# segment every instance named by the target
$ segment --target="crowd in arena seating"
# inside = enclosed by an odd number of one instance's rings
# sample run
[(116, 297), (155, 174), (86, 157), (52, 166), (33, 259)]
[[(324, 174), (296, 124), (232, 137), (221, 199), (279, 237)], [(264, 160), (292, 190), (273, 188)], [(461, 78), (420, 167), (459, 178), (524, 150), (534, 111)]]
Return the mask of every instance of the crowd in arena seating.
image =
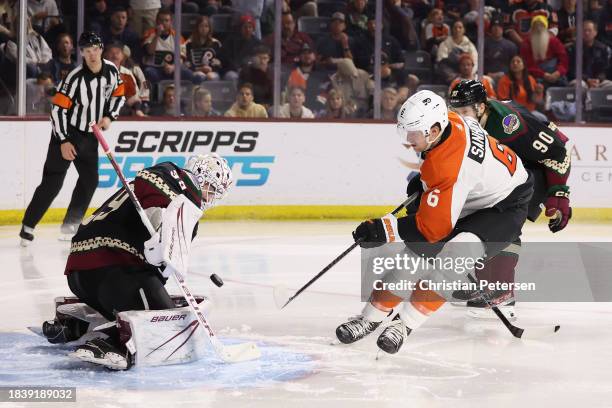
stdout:
[[(173, 14), (175, 0), (92, 0), (85, 2), (85, 29), (98, 32), (105, 43), (105, 57), (118, 66), (126, 86), (127, 101), (121, 113), (127, 116), (174, 115), (177, 107), (183, 115), (202, 117), (269, 117), (273, 115), (273, 75), (275, 2), (271, 0), (182, 0), (181, 33), (175, 31), (178, 17)], [(576, 0), (485, 0), (484, 76), (479, 77), (477, 42), (478, 0), (383, 0), (383, 16), (381, 62), (381, 118), (392, 120), (403, 101), (420, 87), (446, 92), (460, 80), (481, 79), (490, 98), (515, 100), (534, 112), (550, 114), (545, 95), (551, 87), (573, 86), (576, 82)], [(375, 0), (283, 0), (281, 20), (281, 104), (278, 116), (284, 118), (373, 118), (375, 28)], [(39, 114), (48, 112), (53, 89), (76, 64), (77, 0), (27, 0), (28, 20), (26, 44), (28, 113)], [(585, 90), (612, 87), (612, 0), (585, 1), (582, 76), (579, 80)], [(0, 101), (9, 101), (16, 88), (18, 0), (0, 0)], [(14, 104), (1, 102), (0, 114), (14, 114)], [(173, 80), (176, 69), (181, 73), (180, 99)], [(177, 36), (181, 61), (174, 61), (174, 53)]]

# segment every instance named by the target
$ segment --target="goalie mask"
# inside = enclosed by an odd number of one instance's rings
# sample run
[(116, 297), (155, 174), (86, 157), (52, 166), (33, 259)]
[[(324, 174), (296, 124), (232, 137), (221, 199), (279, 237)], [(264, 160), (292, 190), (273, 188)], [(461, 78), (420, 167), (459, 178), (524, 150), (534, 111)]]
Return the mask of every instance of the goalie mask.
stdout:
[(202, 192), (202, 210), (208, 210), (214, 206), (225, 197), (229, 188), (233, 182), (232, 174), (227, 161), (216, 153), (212, 153), (205, 155), (200, 155), (191, 157), (184, 168), (193, 174), (201, 188)]

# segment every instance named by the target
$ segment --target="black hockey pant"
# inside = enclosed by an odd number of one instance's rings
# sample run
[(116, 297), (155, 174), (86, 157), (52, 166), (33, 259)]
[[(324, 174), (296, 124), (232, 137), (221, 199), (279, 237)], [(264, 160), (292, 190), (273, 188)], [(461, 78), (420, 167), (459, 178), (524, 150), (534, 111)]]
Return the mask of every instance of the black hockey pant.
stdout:
[(164, 287), (164, 280), (154, 267), (149, 265), (141, 266), (113, 266), (96, 269), (70, 272), (67, 277), (69, 287), (74, 294), (85, 303), (100, 313), (110, 321), (115, 320), (115, 312), (134, 310), (158, 310), (175, 308), (175, 304)]
[[(80, 224), (98, 184), (98, 143), (96, 138), (91, 134), (71, 132), (71, 140), (78, 154), (73, 162), (79, 175), (78, 179), (69, 204), (63, 223), (75, 225)], [(24, 226), (33, 228), (37, 225), (61, 189), (67, 172), (71, 162), (62, 158), (59, 140), (52, 135), (43, 170), (42, 181), (35, 191), (31, 201), (26, 210), (23, 221)]]

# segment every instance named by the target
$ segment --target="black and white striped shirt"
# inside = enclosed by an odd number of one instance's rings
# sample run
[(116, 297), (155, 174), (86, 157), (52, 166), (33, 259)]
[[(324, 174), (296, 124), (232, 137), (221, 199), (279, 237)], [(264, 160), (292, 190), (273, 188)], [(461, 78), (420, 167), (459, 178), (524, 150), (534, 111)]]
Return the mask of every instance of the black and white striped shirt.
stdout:
[(64, 142), (70, 138), (69, 129), (70, 127), (82, 132), (90, 133), (89, 124), (93, 121), (97, 122), (105, 116), (113, 120), (117, 118), (120, 110), (125, 101), (124, 92), (124, 86), (117, 68), (112, 62), (103, 59), (101, 71), (94, 74), (84, 62), (69, 73), (58, 85), (58, 91), (53, 98), (51, 117), (54, 135)]

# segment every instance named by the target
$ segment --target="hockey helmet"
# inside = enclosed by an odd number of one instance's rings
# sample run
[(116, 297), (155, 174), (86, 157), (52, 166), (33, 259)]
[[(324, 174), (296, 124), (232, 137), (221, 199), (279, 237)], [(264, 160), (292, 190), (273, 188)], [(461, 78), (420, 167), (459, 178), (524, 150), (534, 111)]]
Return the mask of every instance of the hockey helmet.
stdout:
[(202, 190), (203, 195), (202, 209), (206, 210), (216, 205), (218, 201), (222, 200), (225, 196), (233, 181), (232, 173), (227, 161), (216, 153), (209, 153), (211, 154), (193, 156), (188, 161), (185, 169), (193, 174)]
[(95, 32), (91, 31), (83, 32), (79, 38), (78, 45), (80, 49), (84, 49), (82, 48), (97, 46), (102, 49), (104, 47), (103, 42), (100, 36)]
[(469, 106), (479, 103), (485, 103), (487, 100), (487, 93), (483, 84), (477, 80), (468, 80), (460, 82), (451, 90), (449, 100), (450, 106), (454, 108)]
[(411, 96), (400, 108), (397, 119), (397, 131), (403, 144), (407, 143), (407, 136), (408, 132), (422, 131), (426, 138), (429, 147), (436, 140), (429, 140), (430, 128), (438, 123), (443, 132), (449, 123), (447, 106), (443, 98), (432, 91), (426, 90), (422, 90)]

